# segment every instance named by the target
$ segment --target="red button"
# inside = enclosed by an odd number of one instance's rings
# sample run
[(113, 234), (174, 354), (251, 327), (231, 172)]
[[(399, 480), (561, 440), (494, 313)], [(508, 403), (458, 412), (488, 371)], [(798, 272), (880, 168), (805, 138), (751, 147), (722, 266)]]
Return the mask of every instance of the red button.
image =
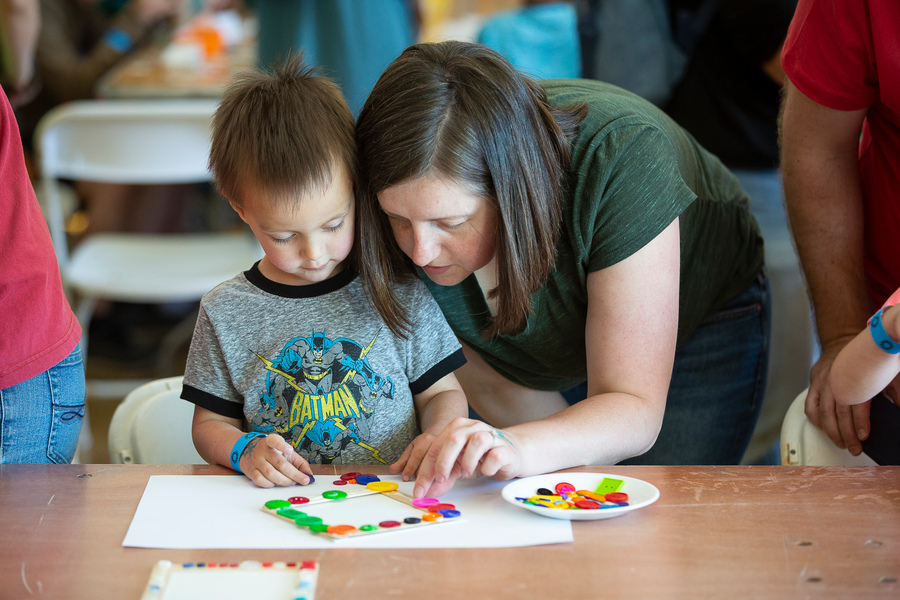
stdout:
[(387, 521), (383, 521), (379, 523), (379, 526), (385, 528), (390, 528), (397, 527), (401, 526), (401, 523), (397, 521), (389, 520)]
[(333, 485), (337, 485), (339, 486), (348, 484), (348, 481), (346, 480), (341, 479), (333, 481)]
[(628, 502), (628, 497), (627, 493), (619, 492), (613, 492), (605, 494), (605, 499), (609, 502), (617, 503), (624, 502)]
[(600, 509), (600, 504), (591, 500), (578, 500), (574, 502), (575, 506), (582, 509)]
[(569, 483), (565, 482), (561, 482), (555, 485), (555, 490), (557, 494), (561, 494), (565, 493), (567, 494), (575, 491), (575, 486)]
[(440, 503), (434, 504), (428, 507), (429, 512), (434, 512), (436, 513), (442, 510), (455, 510), (455, 505), (447, 503)]
[(298, 496), (296, 497), (292, 497), (287, 500), (292, 504), (304, 504), (310, 502), (309, 498), (305, 497)]
[(362, 473), (356, 472), (350, 472), (352, 473), (347, 473), (340, 476), (340, 480), (341, 479), (348, 482), (353, 479), (354, 479)]

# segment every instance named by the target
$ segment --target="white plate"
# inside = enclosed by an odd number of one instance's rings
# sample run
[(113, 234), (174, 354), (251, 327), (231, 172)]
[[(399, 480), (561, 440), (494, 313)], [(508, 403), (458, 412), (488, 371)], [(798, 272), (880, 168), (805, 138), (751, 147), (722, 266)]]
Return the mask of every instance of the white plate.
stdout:
[[(502, 491), (502, 497), (511, 504), (547, 517), (569, 520), (591, 520), (612, 518), (643, 507), (655, 502), (659, 497), (659, 490), (651, 484), (642, 480), (626, 476), (598, 473), (556, 473), (529, 477), (513, 481), (505, 486)], [(628, 506), (602, 509), (559, 509), (527, 504), (515, 499), (519, 497), (529, 497), (537, 494), (538, 487), (553, 490), (558, 483), (565, 482), (572, 484), (578, 490), (594, 490), (605, 477), (625, 481), (620, 491), (628, 494)]]

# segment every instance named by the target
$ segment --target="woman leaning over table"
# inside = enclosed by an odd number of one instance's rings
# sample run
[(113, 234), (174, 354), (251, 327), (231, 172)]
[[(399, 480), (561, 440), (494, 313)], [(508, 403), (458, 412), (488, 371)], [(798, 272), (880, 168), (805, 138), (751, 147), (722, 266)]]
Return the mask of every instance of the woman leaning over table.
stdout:
[[(361, 275), (373, 300), (391, 327), (403, 327), (405, 313), (392, 294), (392, 281), (420, 272), (462, 343), (469, 363), (457, 372), (472, 407), (486, 422), (460, 419), (443, 434), (454, 437), (440, 456), (428, 456), (417, 478), (416, 493), (440, 493), (457, 478), (485, 474), (504, 479), (591, 464), (737, 464), (741, 459), (762, 402), (768, 353), (769, 310), (762, 241), (739, 183), (716, 158), (654, 106), (614, 86), (587, 80), (528, 81), (496, 52), (477, 44), (446, 42), (411, 46), (383, 73), (360, 114), (357, 132), (362, 178), (360, 207)], [(583, 401), (567, 402), (561, 392), (581, 385)]]

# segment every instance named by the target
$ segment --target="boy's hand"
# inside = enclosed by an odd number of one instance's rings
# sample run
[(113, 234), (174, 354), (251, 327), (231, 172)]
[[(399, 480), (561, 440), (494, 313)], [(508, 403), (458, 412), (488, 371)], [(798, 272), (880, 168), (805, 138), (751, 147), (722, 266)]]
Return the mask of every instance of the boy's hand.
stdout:
[(392, 473), (397, 473), (402, 471), (402, 481), (409, 481), (414, 477), (422, 461), (434, 443), (438, 436), (432, 433), (422, 433), (414, 439), (404, 451), (399, 459), (393, 464), (389, 468)]
[(315, 480), (310, 466), (280, 435), (270, 434), (264, 438), (255, 438), (248, 443), (241, 454), (240, 463), (241, 470), (259, 487), (268, 488), (276, 486), (290, 486), (296, 484), (305, 485)]

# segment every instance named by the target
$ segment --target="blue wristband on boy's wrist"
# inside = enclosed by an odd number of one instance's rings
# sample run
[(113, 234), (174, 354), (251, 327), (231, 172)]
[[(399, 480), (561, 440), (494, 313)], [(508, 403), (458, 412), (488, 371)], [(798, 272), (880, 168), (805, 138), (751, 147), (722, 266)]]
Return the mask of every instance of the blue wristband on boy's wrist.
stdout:
[(230, 456), (231, 468), (237, 472), (244, 473), (240, 468), (239, 464), (242, 453), (251, 440), (261, 437), (265, 437), (268, 435), (260, 432), (250, 432), (243, 435), (237, 440), (232, 449)]
[(872, 336), (876, 344), (883, 351), (890, 354), (900, 354), (900, 343), (891, 338), (884, 329), (882, 321), (882, 314), (885, 309), (890, 307), (882, 307), (869, 321), (869, 328)]

